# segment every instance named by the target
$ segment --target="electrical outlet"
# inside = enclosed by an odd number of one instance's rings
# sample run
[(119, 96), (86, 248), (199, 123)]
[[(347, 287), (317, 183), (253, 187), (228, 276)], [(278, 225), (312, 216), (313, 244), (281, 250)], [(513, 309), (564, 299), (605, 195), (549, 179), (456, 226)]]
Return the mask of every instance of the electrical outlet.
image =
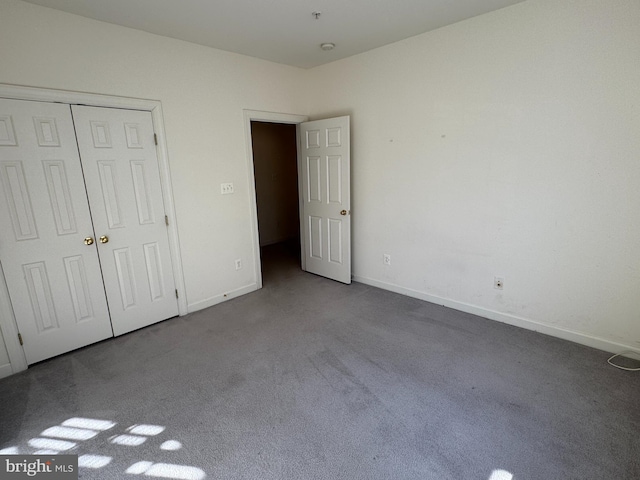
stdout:
[(242, 260), (240, 259), (236, 259), (235, 262), (235, 268), (236, 270), (240, 270), (242, 267)]
[(221, 194), (225, 195), (226, 194), (233, 194), (234, 192), (234, 187), (233, 183), (222, 183), (221, 186)]
[(383, 264), (389, 266), (391, 265), (391, 258), (389, 254), (383, 254)]
[(502, 277), (494, 277), (494, 288), (497, 289), (502, 290), (504, 286), (504, 278)]

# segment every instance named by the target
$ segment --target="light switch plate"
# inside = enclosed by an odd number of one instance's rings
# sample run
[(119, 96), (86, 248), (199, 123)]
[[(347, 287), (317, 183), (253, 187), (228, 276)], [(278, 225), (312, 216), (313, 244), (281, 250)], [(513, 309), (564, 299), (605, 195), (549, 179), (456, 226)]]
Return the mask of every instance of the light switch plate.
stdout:
[(233, 194), (234, 192), (234, 187), (233, 183), (222, 183), (221, 186), (221, 194), (225, 195), (226, 194)]

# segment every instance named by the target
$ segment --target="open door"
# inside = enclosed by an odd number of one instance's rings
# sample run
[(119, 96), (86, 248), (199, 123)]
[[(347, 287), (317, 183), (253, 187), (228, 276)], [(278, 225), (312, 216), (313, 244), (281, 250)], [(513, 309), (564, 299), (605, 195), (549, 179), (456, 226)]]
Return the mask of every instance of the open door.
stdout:
[(301, 208), (302, 268), (306, 271), (348, 284), (351, 284), (351, 233), (350, 200), (350, 116), (345, 116), (308, 122), (299, 124), (298, 135), (299, 153), (298, 162)]

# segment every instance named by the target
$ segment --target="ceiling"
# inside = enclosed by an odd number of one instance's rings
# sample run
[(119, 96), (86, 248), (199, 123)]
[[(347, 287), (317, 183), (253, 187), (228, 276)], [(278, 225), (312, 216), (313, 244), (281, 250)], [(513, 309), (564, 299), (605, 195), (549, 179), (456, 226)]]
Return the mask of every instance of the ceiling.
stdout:
[[(288, 65), (304, 68), (309, 68), (357, 54), (478, 15), (521, 2), (522, 0), (25, 0), (31, 3), (106, 22)], [(323, 51), (319, 45), (326, 41), (336, 45), (332, 51)], [(313, 12), (322, 12), (317, 20)]]

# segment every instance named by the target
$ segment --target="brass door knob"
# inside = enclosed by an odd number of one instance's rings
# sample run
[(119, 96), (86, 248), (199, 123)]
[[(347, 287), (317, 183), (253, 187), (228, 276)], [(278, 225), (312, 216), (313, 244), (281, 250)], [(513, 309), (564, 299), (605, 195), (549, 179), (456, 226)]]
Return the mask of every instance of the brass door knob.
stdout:
[(104, 235), (99, 238), (100, 243), (105, 244), (103, 243), (108, 243), (109, 239), (106, 235)]
[(87, 245), (92, 245), (94, 243), (94, 239), (91, 237), (87, 237), (84, 239), (84, 243)]
[(343, 210), (345, 209), (341, 210), (340, 214), (344, 216), (347, 215), (347, 210)]

